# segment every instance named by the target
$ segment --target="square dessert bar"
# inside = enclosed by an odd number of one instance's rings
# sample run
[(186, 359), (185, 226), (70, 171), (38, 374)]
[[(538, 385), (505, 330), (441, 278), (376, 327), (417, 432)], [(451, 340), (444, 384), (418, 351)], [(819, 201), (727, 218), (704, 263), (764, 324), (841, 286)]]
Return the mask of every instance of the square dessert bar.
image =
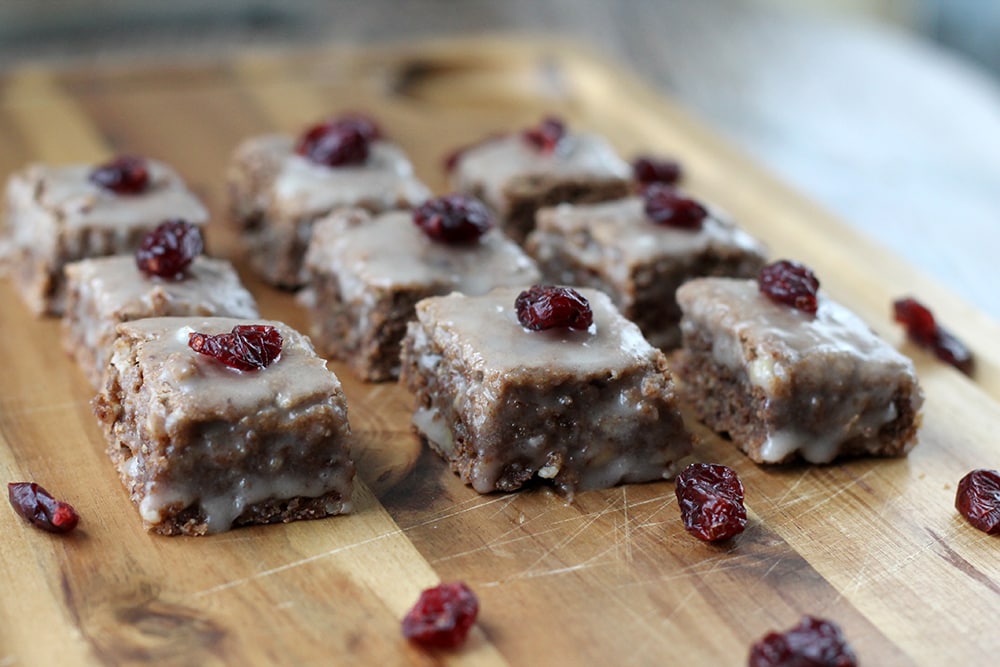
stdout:
[(223, 316), (239, 318), (255, 318), (259, 316), (255, 300), (242, 284), (234, 268), (229, 261), (201, 256), (195, 258), (182, 279), (166, 279), (140, 272), (132, 255), (121, 255), (77, 261), (65, 266), (67, 296), (63, 325), (64, 348), (73, 356), (95, 388), (99, 387), (116, 334), (116, 325), (122, 322), (157, 316)]
[(480, 198), (497, 211), (503, 220), (504, 232), (521, 244), (535, 225), (535, 213), (539, 208), (565, 202), (580, 203), (596, 202), (624, 197), (628, 194), (631, 169), (601, 136), (585, 133), (559, 133), (548, 143), (541, 146), (529, 139), (532, 130), (493, 138), (470, 147), (457, 154), (451, 169), (451, 184), (454, 189)]
[(450, 466), (479, 493), (516, 490), (533, 478), (549, 480), (564, 492), (611, 487), (620, 483), (658, 480), (673, 477), (678, 461), (691, 451), (691, 438), (676, 407), (674, 389), (664, 354), (645, 340), (637, 327), (620, 315), (606, 295), (591, 289), (579, 289), (592, 308), (593, 324), (586, 330), (554, 329), (533, 332), (521, 326), (514, 308), (519, 289), (502, 288), (476, 298), (457, 294), (426, 299), (417, 305), (417, 319), (410, 324), (403, 344), (401, 381), (415, 396), (414, 429)]
[(699, 418), (715, 431), (729, 435), (735, 444), (757, 463), (782, 463), (799, 457), (811, 463), (827, 463), (840, 456), (870, 455), (891, 456), (906, 454), (914, 445), (923, 398), (911, 361), (877, 336), (864, 322), (846, 308), (819, 293), (815, 315), (773, 301), (759, 292), (758, 281), (705, 277), (688, 282), (676, 292), (683, 314), (681, 325), (684, 341), (675, 366), (683, 396), (690, 401)]
[[(120, 323), (103, 388), (94, 401), (94, 409), (107, 437), (109, 455), (147, 530), (164, 535), (217, 533), (237, 526), (309, 519), (350, 512), (355, 468), (350, 458), (350, 432), (345, 399), (338, 378), (315, 353), (308, 339), (282, 323), (219, 318), (163, 317)], [(284, 341), (279, 357), (264, 369), (245, 371), (230, 368), (215, 358), (194, 351), (188, 344), (190, 333), (221, 334), (248, 323), (276, 326)]]
[(537, 215), (537, 227), (529, 236), (525, 247), (536, 260), (546, 279), (553, 282), (594, 287), (608, 293), (625, 316), (637, 324), (652, 344), (664, 350), (680, 346), (680, 310), (675, 298), (677, 288), (691, 278), (705, 276), (755, 277), (764, 264), (766, 251), (762, 244), (740, 229), (721, 212), (710, 210), (697, 229), (678, 228), (654, 223), (645, 212), (642, 197), (630, 197), (613, 201), (588, 205), (564, 205), (541, 209)]
[(395, 211), (373, 216), (356, 208), (335, 213), (316, 224), (306, 259), (310, 287), (301, 295), (312, 320), (311, 334), (320, 352), (344, 361), (365, 380), (382, 381), (398, 377), (401, 340), (418, 301), (426, 297), (458, 291), (478, 295), (498, 286), (524, 286), (538, 281), (540, 275), (533, 261), (514, 243), (494, 228), (472, 243), (452, 244), (431, 240), (414, 222), (412, 212)]
[(64, 305), (64, 265), (69, 262), (90, 257), (127, 253), (135, 250), (144, 235), (166, 219), (181, 218), (195, 225), (206, 224), (208, 217), (205, 208), (172, 169), (157, 161), (147, 160), (148, 186), (137, 194), (117, 194), (94, 183), (88, 178), (95, 167), (88, 165), (56, 166), (34, 164), (11, 176), (6, 189), (6, 249), (12, 277), (27, 305), (37, 314), (60, 315)]
[(314, 221), (338, 208), (359, 207), (376, 213), (415, 206), (429, 196), (430, 192), (414, 175), (410, 161), (398, 146), (385, 140), (371, 141), (367, 158), (362, 163), (331, 166), (317, 163), (295, 152), (294, 138), (282, 135), (268, 135), (248, 140), (238, 147), (228, 169), (231, 215), (239, 227), (253, 269), (268, 283), (287, 288), (299, 288), (305, 281), (303, 261)]

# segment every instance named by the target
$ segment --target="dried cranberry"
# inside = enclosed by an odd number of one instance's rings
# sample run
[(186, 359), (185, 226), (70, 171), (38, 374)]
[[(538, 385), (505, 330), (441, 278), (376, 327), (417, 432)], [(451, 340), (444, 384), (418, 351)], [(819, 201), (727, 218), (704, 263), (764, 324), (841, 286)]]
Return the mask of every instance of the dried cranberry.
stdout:
[(744, 531), (748, 517), (744, 505), (744, 488), (735, 471), (725, 466), (717, 464), (693, 463), (686, 467), (676, 478), (675, 491), (685, 529), (700, 539), (707, 541), (718, 541), (731, 538)]
[(200, 228), (182, 219), (171, 219), (163, 222), (144, 237), (135, 255), (138, 268), (147, 275), (175, 279), (183, 277), (184, 272), (194, 259), (203, 252), (204, 244)]
[(514, 303), (519, 322), (525, 328), (536, 331), (554, 328), (565, 328), (581, 330), (588, 329), (593, 322), (593, 316), (589, 301), (572, 288), (547, 285), (535, 285), (521, 292)]
[(775, 302), (793, 307), (804, 312), (815, 314), (818, 308), (817, 294), (820, 284), (818, 280), (810, 269), (801, 264), (786, 260), (781, 260), (764, 266), (761, 270), (758, 280), (760, 291)]
[(367, 141), (371, 142), (382, 138), (384, 134), (375, 120), (367, 114), (355, 112), (346, 112), (328, 122), (335, 125), (355, 128), (364, 136)]
[(373, 122), (361, 116), (347, 116), (317, 124), (308, 129), (299, 139), (295, 148), (296, 153), (316, 163), (332, 167), (365, 163), (368, 157), (370, 143), (381, 133)]
[(456, 648), (464, 642), (478, 614), (479, 604), (476, 596), (464, 582), (441, 583), (435, 587), (423, 591), (414, 607), (407, 613), (402, 622), (402, 632), (405, 637), (422, 645), (446, 648)]
[(990, 534), (1000, 534), (1000, 471), (984, 469), (976, 469), (964, 476), (959, 482), (955, 502), (956, 509), (977, 529)]
[(649, 219), (658, 224), (678, 228), (696, 230), (701, 228), (704, 220), (708, 215), (708, 211), (699, 203), (693, 199), (683, 196), (670, 186), (659, 183), (654, 183), (642, 189), (645, 212)]
[(632, 163), (633, 177), (636, 182), (642, 185), (646, 185), (654, 183), (661, 183), (669, 185), (678, 183), (682, 176), (682, 169), (680, 163), (671, 159), (658, 158), (653, 156), (643, 155), (636, 158)]
[(272, 363), (280, 356), (283, 342), (282, 336), (276, 328), (268, 325), (237, 325), (228, 333), (211, 335), (195, 332), (189, 334), (189, 347), (199, 353), (213, 357), (229, 367), (243, 371), (250, 371), (263, 369)]
[(149, 172), (146, 160), (140, 157), (132, 156), (119, 156), (92, 169), (88, 177), (91, 182), (105, 189), (120, 195), (135, 195), (143, 192), (149, 187)]
[(972, 352), (949, 331), (938, 325), (932, 313), (929, 309), (913, 298), (904, 298), (895, 301), (893, 305), (895, 320), (904, 325), (908, 336), (914, 343), (930, 350), (940, 359), (950, 364), (966, 374), (971, 374), (974, 367)]
[(523, 136), (528, 143), (541, 152), (545, 153), (549, 153), (553, 152), (558, 144), (563, 138), (566, 132), (564, 123), (560, 119), (550, 116), (545, 118), (535, 127), (527, 129), (523, 131)]
[(479, 200), (465, 195), (455, 194), (447, 196), (429, 199), (413, 211), (413, 221), (431, 239), (454, 244), (469, 243), (477, 240), (493, 226), (493, 216), (489, 209)]
[(853, 651), (846, 641), (837, 625), (830, 621), (809, 616), (804, 616), (798, 625), (783, 633), (770, 632), (753, 645), (748, 662), (749, 667), (857, 667), (857, 660)]
[(80, 517), (70, 504), (56, 499), (38, 484), (29, 482), (13, 482), (8, 484), (9, 501), (17, 513), (31, 524), (46, 531), (56, 533), (66, 533), (72, 531), (77, 525)]

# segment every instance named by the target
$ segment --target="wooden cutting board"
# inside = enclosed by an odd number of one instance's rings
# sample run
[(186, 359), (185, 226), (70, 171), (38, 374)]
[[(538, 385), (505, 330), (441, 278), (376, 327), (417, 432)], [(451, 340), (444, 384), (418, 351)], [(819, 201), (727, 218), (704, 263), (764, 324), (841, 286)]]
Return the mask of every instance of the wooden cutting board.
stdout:
[[(439, 193), (445, 186), (439, 161), (447, 150), (490, 132), (531, 124), (548, 111), (608, 136), (626, 157), (645, 149), (682, 158), (692, 191), (727, 208), (778, 255), (812, 264), (826, 289), (915, 359), (927, 397), (919, 444), (907, 459), (851, 462), (821, 467), (759, 467), (704, 430), (696, 458), (732, 465), (746, 484), (750, 522), (745, 534), (722, 546), (704, 544), (684, 533), (670, 482), (636, 485), (579, 494), (572, 503), (545, 489), (482, 497), (463, 485), (434, 457), (424, 453), (405, 480), (385, 465), (417, 456), (406, 394), (392, 384), (364, 385), (333, 363), (345, 384), (361, 467), (355, 514), (321, 521), (245, 529), (203, 539), (147, 536), (103, 451), (84, 376), (61, 352), (59, 322), (33, 319), (5, 281), (0, 290), (0, 481), (35, 480), (74, 503), (84, 518), (76, 534), (60, 538), (29, 528), (10, 511), (0, 508), (0, 667), (27, 665), (357, 664), (744, 665), (752, 641), (771, 629), (788, 627), (808, 613), (838, 621), (865, 665), (958, 665), (990, 663), (1000, 649), (1000, 540), (972, 529), (953, 509), (955, 484), (972, 467), (1000, 467), (1000, 357), (994, 348), (999, 326), (767, 175), (631, 76), (570, 45), (528, 40), (466, 40), (387, 49), (258, 54), (212, 64), (103, 66), (82, 71), (18, 70), (0, 80), (0, 175), (32, 162), (96, 161), (120, 150), (148, 154), (177, 166), (221, 221), (224, 209), (223, 169), (234, 146), (245, 137), (276, 129), (292, 132), (338, 109), (370, 110), (414, 158), (417, 172)], [(481, 596), (481, 620), (470, 642), (457, 653), (426, 653), (401, 639), (398, 622), (423, 587), (462, 578)], [(893, 297), (917, 294), (975, 348), (980, 361), (972, 381), (905, 343), (888, 315)], [(290, 296), (256, 283), (234, 257), (265, 314), (304, 329), (305, 318)], [(208, 249), (229, 256), (235, 246), (225, 227), (212, 224)]]

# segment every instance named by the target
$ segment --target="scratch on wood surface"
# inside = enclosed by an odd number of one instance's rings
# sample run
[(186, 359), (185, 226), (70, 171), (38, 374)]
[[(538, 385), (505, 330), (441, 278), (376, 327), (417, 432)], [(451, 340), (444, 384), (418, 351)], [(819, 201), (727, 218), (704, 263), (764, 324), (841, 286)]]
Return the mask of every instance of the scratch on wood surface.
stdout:
[(853, 577), (850, 586), (850, 591), (859, 591), (863, 587), (893, 577), (927, 552), (933, 548), (933, 541), (929, 541), (922, 544), (914, 551), (910, 553), (904, 558), (888, 567), (869, 576), (864, 576), (864, 568), (860, 569), (857, 574)]
[[(654, 516), (659, 514), (669, 506), (676, 502), (676, 496), (672, 493), (662, 495), (647, 500), (632, 504), (631, 507), (634, 510), (639, 507), (655, 502), (661, 503), (646, 515), (648, 516)], [(658, 526), (673, 520), (676, 517), (672, 517), (661, 521), (646, 521), (636, 524), (636, 528), (642, 528)]]
[[(540, 569), (532, 569), (545, 557), (542, 556), (526, 569), (516, 574), (497, 580), (477, 584), (483, 587), (494, 587), (515, 581), (560, 575), (592, 568), (600, 564), (600, 560), (617, 549), (617, 545), (613, 543), (602, 551), (579, 563), (560, 567)], [(614, 561), (609, 560), (608, 564)]]
[(759, 579), (765, 580), (778, 566), (784, 560), (784, 556), (779, 556), (768, 568)]
[(252, 575), (221, 584), (193, 593), (193, 597), (199, 598), (233, 588), (254, 581), (269, 577), (334, 555), (390, 537), (398, 536), (400, 531), (394, 530), (358, 542), (333, 549), (276, 567), (261, 571)]
[(507, 496), (501, 496), (480, 502), (480, 497), (470, 499), (456, 505), (459, 509), (437, 514), (417, 523), (409, 525), (403, 528), (403, 532), (416, 528), (451, 518), (458, 515), (490, 505), (506, 501), (509, 503), (513, 501)]
[[(662, 634), (658, 628), (651, 632), (642, 634), (638, 639), (638, 643), (634, 645), (628, 664), (648, 664), (649, 660), (643, 658), (649, 646), (654, 640), (662, 638)], [(691, 589), (664, 615), (659, 620), (658, 625), (662, 627), (671, 623), (674, 616), (680, 611), (686, 608), (687, 603), (696, 593), (696, 589)]]
[(783, 505), (786, 500), (802, 483), (809, 474), (810, 476), (811, 470), (803, 470), (792, 484), (788, 485), (783, 494), (772, 502), (777, 506)]
[(746, 565), (741, 559), (725, 554), (720, 554), (702, 561), (651, 577), (626, 581), (613, 586), (614, 589), (624, 589), (638, 587), (644, 587), (656, 583), (662, 583), (720, 572), (745, 569)]
[(504, 512), (517, 500), (517, 496), (512, 494), (507, 502), (501, 507), (495, 510), (490, 516), (493, 518), (500, 514)]
[[(599, 511), (584, 516), (585, 521), (579, 526), (553, 546), (546, 547), (542, 554), (520, 572), (500, 580), (484, 584), (490, 586), (505, 582), (571, 572), (593, 566), (595, 560), (604, 557), (607, 553), (617, 551), (619, 545), (615, 540), (603, 551), (577, 564), (552, 568), (541, 568), (540, 566), (555, 553), (574, 541), (602, 517), (616, 510), (616, 503), (615, 499), (609, 499), (607, 506)], [(582, 517), (573, 517), (577, 520)]]
[(857, 483), (874, 472), (874, 469), (870, 469), (858, 477), (849, 484), (842, 486), (833, 493), (828, 495), (824, 495), (822, 499), (803, 513), (810, 513), (815, 511), (821, 507), (832, 501), (840, 495), (850, 490), (859, 484)]
[(630, 522), (628, 512), (627, 487), (622, 485), (622, 496), (624, 529), (625, 561), (629, 563), (633, 562), (630, 526)]
[[(557, 525), (564, 522), (553, 522), (546, 528), (529, 533), (524, 533), (524, 527), (544, 517), (548, 512), (542, 512), (529, 519), (522, 520), (486, 544), (464, 551), (451, 553), (437, 558), (431, 561), (434, 564), (482, 552), (503, 552), (500, 548), (523, 541), (532, 541), (541, 536), (554, 532), (558, 532), (562, 529)], [(583, 517), (575, 517), (574, 520), (579, 520)], [(515, 533), (518, 534), (513, 537), (508, 537)]]
[(661, 506), (653, 511), (657, 511), (676, 501), (675, 493), (670, 492), (641, 501), (632, 503), (631, 505), (632, 509), (653, 503), (662, 501)]

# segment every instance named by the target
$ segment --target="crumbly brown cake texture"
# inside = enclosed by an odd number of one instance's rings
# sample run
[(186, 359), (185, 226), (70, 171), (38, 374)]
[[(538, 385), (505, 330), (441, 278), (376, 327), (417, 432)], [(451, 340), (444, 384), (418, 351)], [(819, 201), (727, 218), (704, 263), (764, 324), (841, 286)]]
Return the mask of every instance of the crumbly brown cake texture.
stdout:
[(176, 172), (161, 162), (147, 159), (150, 185), (141, 193), (122, 196), (102, 188), (88, 180), (93, 165), (54, 166), (39, 164), (31, 165), (11, 176), (6, 186), (5, 223), (2, 233), (4, 261), (24, 301), (36, 315), (59, 315), (63, 312), (65, 287), (63, 268), (69, 262), (91, 257), (128, 253), (134, 251), (146, 233), (168, 218), (181, 218), (195, 225), (204, 225), (208, 219), (207, 211), (198, 199), (190, 192)]
[(776, 303), (759, 292), (757, 281), (726, 278), (701, 278), (686, 283), (676, 293), (683, 315), (681, 326), (684, 341), (673, 368), (679, 380), (680, 391), (702, 421), (712, 429), (731, 438), (733, 443), (757, 463), (783, 463), (799, 458), (812, 463), (827, 463), (844, 456), (898, 456), (906, 454), (916, 443), (923, 397), (912, 362), (875, 334), (858, 316), (820, 292), (815, 315)]
[[(339, 379), (315, 353), (309, 339), (282, 323), (228, 318), (164, 317), (120, 323), (103, 389), (94, 400), (94, 409), (108, 441), (107, 451), (147, 530), (164, 535), (201, 535), (221, 532), (237, 526), (319, 518), (351, 511), (354, 469), (350, 456), (351, 437), (346, 404)], [(278, 359), (264, 369), (242, 372), (225, 366), (216, 359), (196, 352), (187, 345), (190, 333), (222, 334), (241, 324), (264, 324), (276, 327), (285, 341)]]
[(606, 295), (593, 289), (579, 289), (592, 308), (594, 322), (588, 330), (551, 329), (544, 331), (527, 331), (518, 321), (514, 305), (520, 289), (500, 288), (478, 298), (457, 294), (428, 298), (417, 304), (417, 319), (409, 324), (403, 344), (401, 381), (415, 396), (414, 429), (465, 481), (480, 493), (517, 490), (532, 479), (547, 480), (566, 493), (669, 478), (675, 474), (678, 460), (691, 451), (691, 438), (676, 407), (674, 388), (664, 354), (646, 341), (637, 327), (620, 315)]
[(361, 164), (332, 167), (316, 163), (295, 153), (293, 137), (284, 135), (266, 135), (247, 140), (237, 148), (227, 171), (231, 217), (238, 228), (252, 267), (261, 278), (273, 285), (289, 288), (301, 287), (306, 278), (303, 261), (313, 224), (319, 218), (342, 207), (358, 207), (375, 213), (413, 207), (430, 196), (429, 189), (414, 176), (411, 163), (401, 148), (389, 141), (376, 140), (371, 143), (367, 159)]
[(119, 323), (150, 317), (167, 316), (223, 316), (239, 318), (254, 318), (259, 315), (254, 298), (242, 284), (230, 261), (200, 256), (194, 259), (181, 279), (167, 279), (148, 275), (137, 268), (135, 258), (129, 254), (72, 262), (65, 267), (67, 290), (65, 313), (62, 322), (64, 348), (77, 362), (95, 388), (99, 388)]
[(310, 333), (320, 352), (346, 362), (361, 378), (371, 381), (393, 380), (399, 376), (401, 342), (416, 305), (423, 298), (457, 291), (480, 295), (498, 286), (523, 286), (537, 281), (540, 275), (533, 260), (498, 230), (493, 228), (473, 243), (449, 244), (432, 240), (415, 225), (410, 212), (396, 211), (373, 216), (356, 208), (333, 213), (316, 224), (306, 259), (309, 287), (300, 295), (310, 314)]
[(681, 229), (655, 224), (645, 215), (643, 198), (635, 196), (586, 206), (565, 204), (541, 209), (537, 215), (537, 227), (528, 237), (525, 248), (538, 262), (546, 281), (593, 287), (608, 293), (624, 316), (636, 323), (654, 346), (669, 350), (680, 345), (680, 310), (675, 297), (676, 288), (691, 278), (707, 276), (755, 277), (765, 262), (766, 250), (762, 244), (738, 227), (721, 211), (711, 209), (699, 230)]
[(517, 133), (495, 138), (465, 150), (457, 158), (451, 173), (451, 184), (454, 189), (480, 198), (495, 210), (502, 219), (505, 233), (521, 244), (535, 225), (535, 215), (538, 209), (565, 202), (580, 203), (598, 202), (623, 197), (628, 194), (631, 169), (601, 136), (585, 133), (570, 133), (560, 140), (552, 151), (539, 151)]

